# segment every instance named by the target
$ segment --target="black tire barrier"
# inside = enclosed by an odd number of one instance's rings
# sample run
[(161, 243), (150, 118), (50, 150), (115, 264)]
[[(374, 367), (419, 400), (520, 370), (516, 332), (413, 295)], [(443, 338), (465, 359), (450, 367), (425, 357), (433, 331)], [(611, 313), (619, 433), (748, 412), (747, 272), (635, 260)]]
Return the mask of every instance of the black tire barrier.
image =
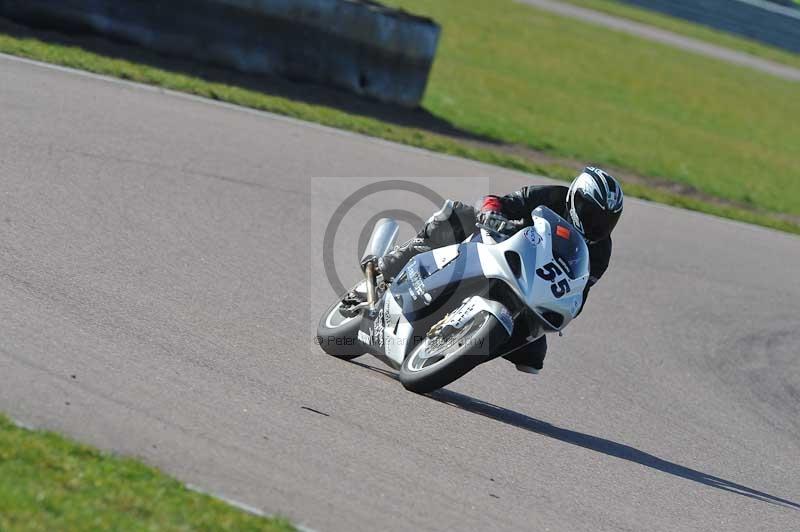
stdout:
[(161, 53), (198, 60), (252, 74), (264, 74), (334, 86), (383, 101), (410, 107), (417, 106), (422, 98), (438, 44), (441, 29), (434, 21), (384, 7), (367, 0), (176, 0), (164, 1), (142, 0), (0, 0), (0, 15), (36, 27), (45, 27), (65, 32), (86, 31), (143, 46)]

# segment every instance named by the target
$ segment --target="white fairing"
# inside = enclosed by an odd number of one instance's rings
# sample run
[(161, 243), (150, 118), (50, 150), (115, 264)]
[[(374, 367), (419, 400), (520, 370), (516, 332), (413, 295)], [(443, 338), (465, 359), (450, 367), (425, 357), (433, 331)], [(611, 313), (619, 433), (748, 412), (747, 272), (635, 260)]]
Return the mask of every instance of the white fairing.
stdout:
[(442, 268), (458, 256), (458, 245), (451, 245), (443, 247), (434, 249), (433, 248), (432, 252), (437, 268), (441, 269)]
[[(553, 281), (566, 283), (568, 290), (561, 298), (554, 296), (553, 283), (544, 279), (535, 272), (549, 263), (560, 264), (553, 256), (550, 223), (543, 218), (534, 216), (534, 225), (524, 229), (502, 242), (490, 245), (478, 244), (478, 250), (482, 269), (486, 277), (505, 280), (520, 299), (540, 317), (545, 311), (555, 312), (565, 319), (553, 329), (561, 330), (575, 317), (581, 307), (584, 289), (589, 277), (588, 268), (573, 273), (576, 279), (570, 279), (563, 272), (557, 275)], [(508, 250), (519, 254), (521, 261), (521, 271), (519, 277), (514, 274), (505, 255)]]
[(464, 300), (460, 307), (448, 315), (445, 324), (450, 325), (456, 328), (461, 328), (467, 323), (476, 315), (483, 311), (489, 312), (494, 315), (506, 330), (510, 337), (513, 332), (513, 317), (509, 310), (499, 302), (490, 300), (478, 296), (474, 296)]
[[(387, 357), (398, 364), (402, 364), (409, 348), (413, 346), (414, 329), (402, 313), (402, 308), (389, 296), (385, 301), (382, 311), (385, 321), (385, 325), (383, 333), (384, 341), (384, 350)], [(461, 328), (480, 312), (485, 311), (494, 315), (510, 336), (513, 331), (513, 317), (509, 310), (502, 304), (496, 301), (488, 300), (478, 296), (473, 296), (464, 300), (458, 308), (447, 315), (445, 323), (456, 328)]]
[(385, 345), (384, 349), (387, 356), (389, 358), (398, 364), (402, 364), (408, 348), (412, 342), (414, 333), (412, 325), (408, 321), (402, 313), (402, 309), (395, 301), (393, 297), (385, 297), (383, 309), (385, 319), (385, 326), (384, 331)]
[[(582, 237), (569, 240), (570, 231), (576, 230), (566, 222), (560, 229), (567, 236), (561, 246), (569, 242), (571, 253), (581, 259), (571, 266), (554, 255), (552, 238), (562, 238), (556, 229), (551, 227), (547, 219), (533, 215), (533, 225), (519, 231), (509, 238), (498, 243), (476, 243), (481, 269), (484, 277), (503, 280), (524, 303), (550, 327), (546, 331), (561, 331), (575, 317), (581, 307), (584, 289), (589, 278), (588, 249)], [(390, 360), (399, 367), (417, 340), (428, 332), (416, 330), (404, 315), (402, 307), (396, 302), (390, 290), (386, 294), (374, 320), (374, 324), (361, 342), (382, 350)], [(459, 307), (448, 314), (445, 322), (459, 329), (479, 312), (486, 311), (494, 315), (510, 336), (514, 327), (514, 317), (503, 303), (478, 296), (473, 296), (465, 299)], [(440, 269), (459, 256), (459, 245), (454, 245), (432, 251), (436, 266)], [(519, 255), (517, 276), (509, 264), (508, 251)], [(563, 220), (550, 211), (554, 221)]]

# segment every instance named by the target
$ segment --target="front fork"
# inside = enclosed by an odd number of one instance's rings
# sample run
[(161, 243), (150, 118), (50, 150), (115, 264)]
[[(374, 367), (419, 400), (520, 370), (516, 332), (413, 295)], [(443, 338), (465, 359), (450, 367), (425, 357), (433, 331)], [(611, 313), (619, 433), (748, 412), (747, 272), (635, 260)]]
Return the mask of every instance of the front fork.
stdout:
[(365, 270), (367, 294), (367, 300), (370, 311), (374, 310), (377, 299), (376, 287), (375, 272), (375, 267), (374, 262), (371, 261), (367, 263)]

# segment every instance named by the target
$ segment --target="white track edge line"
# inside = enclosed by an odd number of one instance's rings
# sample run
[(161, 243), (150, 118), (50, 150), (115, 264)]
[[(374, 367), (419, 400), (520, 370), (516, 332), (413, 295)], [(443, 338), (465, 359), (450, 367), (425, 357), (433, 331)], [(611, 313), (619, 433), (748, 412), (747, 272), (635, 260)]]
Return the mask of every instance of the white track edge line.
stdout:
[[(219, 493), (211, 492), (191, 483), (185, 483), (184, 485), (188, 490), (220, 500), (228, 505), (245, 512), (263, 518), (285, 518), (285, 517), (267, 513), (256, 507), (231, 498)], [(304, 525), (292, 522), (292, 526), (301, 532), (316, 532), (315, 530)]]
[[(191, 483), (181, 483), (185, 488), (196, 493), (214, 498), (230, 506), (247, 513), (255, 516), (267, 519), (272, 518), (283, 518), (283, 516), (268, 513), (256, 507), (231, 498), (219, 493), (211, 492)], [(30, 424), (13, 417), (7, 416), (12, 424), (20, 428), (31, 431), (49, 430), (47, 429), (40, 429)], [(295, 528), (301, 532), (316, 532), (315, 530), (304, 525), (300, 524), (292, 523)], [(161, 471), (163, 473), (168, 475), (168, 473)]]

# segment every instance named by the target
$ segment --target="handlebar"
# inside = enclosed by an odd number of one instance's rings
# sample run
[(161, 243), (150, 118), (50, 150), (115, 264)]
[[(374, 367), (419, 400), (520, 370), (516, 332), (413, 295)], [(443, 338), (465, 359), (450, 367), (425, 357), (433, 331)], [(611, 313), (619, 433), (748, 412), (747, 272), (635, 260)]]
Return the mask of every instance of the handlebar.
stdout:
[(492, 238), (496, 240), (498, 239), (504, 240), (510, 237), (526, 224), (523, 219), (516, 219), (514, 220), (508, 220), (504, 223), (503, 230), (500, 231), (485, 224), (479, 223), (475, 224), (477, 228), (488, 232)]

